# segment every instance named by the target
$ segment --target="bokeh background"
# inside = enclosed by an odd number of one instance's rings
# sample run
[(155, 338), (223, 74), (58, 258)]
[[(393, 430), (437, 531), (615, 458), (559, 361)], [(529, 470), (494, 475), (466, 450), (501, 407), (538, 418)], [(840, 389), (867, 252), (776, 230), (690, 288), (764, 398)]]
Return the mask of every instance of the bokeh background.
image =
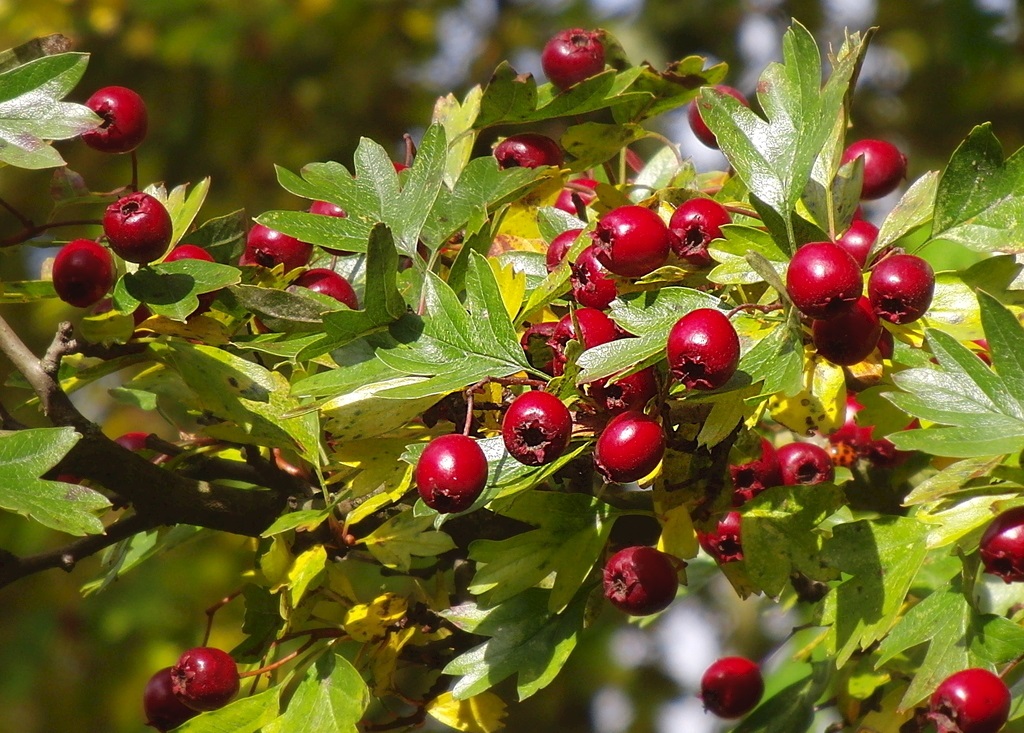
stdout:
[[(779, 56), (781, 36), (793, 16), (808, 26), (823, 45), (840, 43), (844, 29), (880, 28), (867, 59), (856, 96), (854, 137), (880, 136), (899, 144), (910, 157), (911, 178), (942, 165), (974, 124), (990, 120), (1008, 153), (1024, 145), (1024, 18), (1016, 0), (584, 0), (0, 0), (0, 47), (10, 47), (40, 35), (62, 32), (92, 59), (74, 98), (81, 102), (97, 87), (118, 83), (139, 90), (150, 107), (152, 133), (140, 151), (142, 181), (164, 180), (169, 186), (213, 176), (206, 215), (302, 206), (275, 184), (274, 164), (296, 169), (309, 161), (333, 159), (347, 164), (361, 136), (374, 138), (403, 158), (403, 134), (419, 135), (438, 95), (484, 82), (501, 59), (539, 75), (539, 49), (554, 32), (570, 25), (607, 27), (619, 37), (632, 60), (661, 64), (693, 53), (730, 63), (728, 82), (750, 94), (762, 67)], [(205, 609), (233, 590), (246, 559), (246, 541), (210, 534), (156, 560), (99, 594), (82, 599), (80, 589), (95, 573), (95, 562), (82, 564), (71, 576), (53, 570), (0, 591), (0, 730), (22, 733), (140, 733), (141, 690), (150, 673), (202, 639)], [(788, 652), (778, 644), (801, 619), (795, 611), (753, 601), (739, 603), (725, 585), (711, 581), (645, 629), (623, 626), (607, 611), (552, 686), (510, 711), (509, 731), (623, 733), (719, 731), (693, 695), (703, 668), (722, 652), (739, 652), (782, 665)], [(75, 141), (59, 145), (72, 168), (85, 174), (94, 190), (108, 190), (128, 182), (128, 159), (103, 157)], [(0, 170), (0, 195), (37, 221), (47, 217), (49, 174)], [(36, 308), (9, 306), (4, 312), (39, 348), (64, 309), (55, 303)], [(0, 546), (18, 552), (37, 551), (63, 539), (44, 535), (18, 517), (0, 517)], [(692, 139), (681, 115), (669, 115), (658, 123), (702, 168), (718, 167), (722, 161)], [(110, 434), (163, 429), (144, 413), (105, 411), (95, 415)], [(228, 647), (239, 641), (240, 608), (231, 603), (217, 617), (213, 642)], [(17, 252), (1, 250), (0, 271), (10, 276), (27, 268)], [(17, 223), (0, 211), (0, 238), (17, 230)], [(893, 201), (881, 201), (872, 212), (880, 216)]]

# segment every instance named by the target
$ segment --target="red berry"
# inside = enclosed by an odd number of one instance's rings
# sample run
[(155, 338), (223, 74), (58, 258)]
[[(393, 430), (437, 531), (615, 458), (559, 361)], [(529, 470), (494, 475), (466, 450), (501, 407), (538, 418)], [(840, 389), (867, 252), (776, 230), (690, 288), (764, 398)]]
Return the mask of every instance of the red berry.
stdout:
[[(700, 107), (703, 103), (698, 96), (690, 105), (688, 109), (688, 119), (691, 129), (697, 138), (707, 147), (718, 149), (719, 145), (716, 137), (707, 126), (703, 119)], [(728, 85), (717, 85), (713, 87), (718, 91), (729, 95), (738, 100), (745, 106), (749, 107), (749, 103), (745, 96), (738, 90)]]
[(343, 218), (347, 217), (347, 212), (339, 205), (330, 202), (317, 200), (312, 203), (308, 209), (309, 213), (321, 215), (332, 216), (338, 218)]
[(128, 432), (116, 438), (114, 442), (132, 452), (138, 452), (146, 449), (146, 440), (149, 434), (146, 432)]
[(854, 309), (864, 290), (860, 267), (851, 255), (833, 242), (817, 242), (807, 244), (798, 249), (791, 261), (787, 273), (786, 285), (788, 294), (796, 307), (804, 314), (811, 318), (824, 319), (832, 318)]
[(171, 250), (164, 259), (164, 262), (172, 262), (185, 259), (195, 259), (210, 262), (215, 262), (214, 258), (204, 249), (198, 246), (189, 244), (181, 244)]
[(650, 474), (659, 464), (664, 454), (665, 446), (665, 433), (657, 420), (638, 411), (626, 411), (612, 418), (598, 437), (593, 454), (596, 467), (609, 483), (627, 483), (636, 481)]
[(852, 310), (827, 320), (815, 319), (812, 324), (812, 341), (818, 353), (827, 360), (838, 365), (851, 365), (861, 362), (870, 355), (875, 348), (881, 335), (882, 326), (868, 298), (862, 296)]
[(520, 343), (523, 348), (529, 362), (533, 367), (538, 368), (549, 374), (554, 374), (554, 361), (556, 354), (550, 343), (558, 323), (550, 321), (530, 325), (521, 336)]
[(868, 280), (868, 296), (875, 311), (879, 317), (897, 324), (906, 324), (919, 319), (927, 310), (931, 303), (935, 285), (935, 274), (930, 264), (922, 258), (907, 254), (896, 254), (885, 258), (875, 265)]
[(554, 205), (558, 209), (575, 216), (579, 213), (575, 205), (574, 196), (578, 197), (584, 206), (589, 205), (596, 197), (596, 193), (589, 189), (595, 189), (599, 181), (589, 178), (583, 177), (570, 180), (568, 186), (562, 189)]
[(1017, 507), (1006, 511), (995, 518), (987, 527), (980, 541), (980, 553), (986, 572), (1000, 577), (1007, 583), (1024, 581), (1024, 507)]
[(358, 309), (358, 302), (356, 294), (347, 279), (327, 268), (313, 268), (303, 273), (292, 282), (292, 286), (302, 287), (328, 296), (340, 302), (354, 310)]
[(238, 693), (240, 685), (238, 669), (234, 659), (225, 651), (211, 647), (198, 647), (185, 652), (171, 669), (172, 689), (175, 696), (188, 707), (197, 711), (209, 711), (223, 707)]
[(153, 674), (147, 683), (143, 696), (143, 706), (148, 726), (155, 728), (162, 733), (178, 727), (188, 720), (198, 715), (198, 711), (189, 708), (174, 695), (172, 687), (171, 667), (166, 667)]
[(583, 229), (569, 229), (555, 237), (551, 242), (546, 253), (546, 265), (549, 272), (553, 271), (565, 258), (569, 250)]
[(627, 376), (620, 378), (613, 383), (608, 380), (603, 380), (589, 384), (589, 394), (601, 407), (610, 412), (617, 413), (632, 410), (642, 411), (649, 401), (658, 394), (658, 384), (655, 368), (651, 366)]
[(669, 255), (671, 235), (668, 228), (657, 213), (643, 206), (629, 205), (616, 208), (606, 214), (598, 223), (592, 235), (599, 259), (611, 272), (624, 277), (642, 277), (663, 265)]
[(675, 560), (670, 556), (651, 547), (641, 545), (624, 548), (610, 557), (604, 567), (603, 576), (604, 595), (614, 606), (631, 615), (639, 616), (653, 614), (666, 608), (675, 598), (679, 583)]
[(738, 507), (750, 500), (766, 489), (775, 486), (783, 485), (783, 479), (777, 453), (773, 445), (766, 439), (762, 437), (760, 441), (760, 455), (757, 459), (741, 464), (734, 464), (729, 466), (730, 475), (734, 488), (732, 505)]
[(565, 89), (604, 70), (605, 66), (605, 50), (600, 33), (577, 28), (560, 31), (545, 44), (541, 56), (541, 63), (544, 74), (556, 88)]
[(507, 137), (494, 148), (494, 156), (497, 160), (500, 168), (505, 169), (516, 167), (536, 168), (543, 166), (551, 166), (560, 167), (564, 161), (563, 152), (556, 141), (544, 135), (533, 133), (523, 133)]
[(165, 252), (173, 234), (173, 225), (169, 214), (163, 204), (156, 198), (143, 192), (135, 192), (124, 197), (107, 207), (103, 219), (103, 229), (113, 251), (124, 260), (140, 264), (146, 264), (160, 258)]
[(115, 280), (115, 273), (113, 259), (109, 251), (93, 240), (76, 239), (63, 246), (54, 259), (52, 270), (53, 286), (59, 298), (68, 304), (78, 307), (87, 307), (100, 301), (113, 285)]
[(428, 443), (415, 466), (414, 477), (420, 496), (427, 505), (441, 513), (452, 513), (464, 511), (479, 497), (487, 482), (487, 460), (482, 450), (475, 440), (462, 434), (450, 434), (435, 438)]
[[(554, 365), (556, 375), (561, 374), (566, 362), (565, 347), (570, 340), (579, 340), (584, 350), (615, 340), (619, 337), (619, 333), (613, 321), (602, 311), (594, 308), (584, 307), (562, 316), (547, 344), (554, 350)], [(573, 315), (579, 325), (581, 335), (577, 334), (573, 319)]]
[(260, 224), (254, 224), (247, 236), (246, 246), (239, 261), (239, 265), (258, 265), (269, 268), (283, 263), (285, 272), (304, 266), (309, 262), (314, 247), (309, 244)]
[(706, 710), (719, 717), (729, 719), (741, 717), (753, 709), (759, 703), (764, 692), (764, 683), (759, 665), (748, 659), (741, 657), (727, 657), (716, 660), (702, 675), (700, 696)]
[(1005, 724), (1008, 718), (1011, 702), (1010, 692), (1001, 678), (986, 669), (970, 668), (947, 677), (936, 689), (930, 698), (927, 718), (937, 725), (937, 733), (997, 733)]
[(869, 253), (877, 238), (879, 231), (871, 222), (863, 219), (855, 219), (844, 233), (836, 240), (836, 244), (846, 250), (857, 262), (861, 268), (865, 267)]
[(705, 551), (720, 564), (743, 560), (741, 529), (741, 516), (739, 512), (729, 511), (710, 531), (698, 531), (697, 535), (699, 543)]
[(97, 90), (84, 104), (95, 112), (102, 120), (100, 126), (82, 134), (82, 139), (90, 148), (107, 153), (127, 153), (137, 148), (146, 137), (148, 126), (148, 116), (144, 100), (133, 90), (119, 86), (110, 86)]
[(845, 150), (841, 160), (842, 165), (848, 163), (859, 157), (863, 157), (863, 184), (860, 199), (869, 200), (881, 198), (895, 190), (907, 175), (907, 160), (905, 155), (895, 146), (885, 141), (874, 139), (865, 139), (852, 144)]
[(810, 485), (832, 481), (834, 477), (834, 465), (827, 451), (814, 443), (794, 442), (782, 446), (777, 449), (777, 454), (781, 469), (783, 482), (786, 486), (799, 485)]
[(708, 242), (722, 237), (721, 227), (731, 222), (731, 216), (724, 206), (711, 199), (698, 197), (683, 202), (672, 215), (669, 224), (669, 228), (674, 236), (671, 242), (672, 248), (676, 255), (697, 267), (703, 267), (711, 264), (712, 260), (707, 250)]
[(617, 287), (614, 279), (598, 258), (598, 250), (594, 244), (585, 248), (577, 257), (571, 268), (570, 281), (573, 297), (579, 305), (603, 310), (607, 308), (617, 295)]
[(736, 371), (739, 362), (740, 343), (735, 329), (725, 313), (712, 308), (698, 308), (681, 317), (672, 328), (668, 336), (667, 351), (669, 367), (673, 377), (689, 389), (712, 390), (725, 385)]
[(549, 392), (531, 391), (519, 395), (511, 403), (502, 420), (502, 435), (505, 446), (510, 455), (522, 464), (533, 466), (550, 463), (559, 457), (569, 444), (573, 425), (571, 413), (559, 398)]

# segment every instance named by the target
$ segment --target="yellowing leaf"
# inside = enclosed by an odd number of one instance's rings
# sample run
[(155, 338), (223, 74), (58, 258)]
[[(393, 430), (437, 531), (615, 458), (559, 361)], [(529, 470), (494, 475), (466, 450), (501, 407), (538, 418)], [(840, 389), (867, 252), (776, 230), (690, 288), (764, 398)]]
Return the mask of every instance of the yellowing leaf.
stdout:
[(326, 550), (322, 545), (317, 545), (296, 557), (288, 573), (288, 581), (290, 588), (291, 601), (293, 606), (297, 606), (310, 588), (323, 574), (327, 559)]
[(368, 654), (370, 671), (373, 682), (372, 691), (376, 696), (381, 697), (396, 692), (395, 676), (398, 666), (399, 656), (402, 650), (412, 639), (415, 635), (417, 630), (415, 625), (404, 629), (394, 630), (383, 639), (372, 645), (372, 651)]
[(431, 717), (448, 726), (464, 733), (493, 733), (504, 728), (504, 719), (507, 715), (506, 704), (493, 692), (485, 692), (463, 700), (456, 700), (450, 692), (445, 692), (427, 704), (426, 711)]
[(164, 316), (154, 315), (143, 321), (139, 326), (140, 330), (151, 331), (160, 335), (173, 336), (185, 339), (194, 339), (205, 344), (216, 346), (228, 343), (230, 339), (227, 329), (221, 322), (211, 317), (203, 315), (193, 316), (185, 322), (176, 321)]
[(505, 308), (510, 318), (514, 319), (518, 312), (523, 300), (526, 290), (526, 279), (525, 274), (519, 272), (509, 263), (503, 266), (497, 259), (488, 258), (488, 262), (496, 280)]
[(662, 528), (662, 533), (657, 549), (679, 558), (684, 559), (695, 557), (699, 548), (694, 527), (688, 509), (684, 504), (669, 509), (658, 515)]
[(845, 408), (846, 394), (843, 368), (815, 355), (808, 355), (804, 361), (803, 389), (789, 398), (779, 393), (769, 399), (769, 408), (772, 418), (797, 434), (809, 435), (817, 431), (827, 434), (841, 427), (845, 420)]
[(283, 538), (279, 535), (274, 537), (269, 548), (259, 559), (259, 569), (270, 588), (272, 592), (277, 592), (282, 587), (288, 583), (288, 576), (293, 560), (292, 556)]
[(562, 177), (556, 173), (551, 173), (552, 177), (528, 194), (510, 205), (506, 214), (501, 223), (499, 234), (519, 238), (541, 240), (537, 212), (540, 207), (553, 205), (563, 186)]
[(406, 599), (391, 593), (385, 593), (368, 604), (359, 604), (351, 608), (346, 614), (344, 624), (346, 632), (356, 641), (365, 642), (386, 638), (389, 629), (405, 616), (407, 609)]
[(346, 518), (346, 523), (351, 526), (398, 499), (407, 492), (411, 482), (413, 466), (399, 459), (410, 441), (407, 437), (400, 439), (381, 439), (343, 443), (331, 457), (332, 462), (361, 470), (345, 482), (344, 498), (362, 497), (375, 491), (381, 491), (354, 509)]

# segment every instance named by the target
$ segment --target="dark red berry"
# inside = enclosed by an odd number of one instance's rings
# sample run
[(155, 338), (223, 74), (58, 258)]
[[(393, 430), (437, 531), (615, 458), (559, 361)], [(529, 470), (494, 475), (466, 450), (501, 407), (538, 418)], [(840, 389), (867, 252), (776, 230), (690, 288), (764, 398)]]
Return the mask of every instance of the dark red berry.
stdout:
[(907, 175), (907, 158), (896, 146), (883, 140), (865, 139), (854, 143), (847, 147), (842, 156), (841, 163), (845, 164), (863, 156), (863, 184), (861, 194), (862, 200), (871, 200), (883, 197), (895, 190)]
[(702, 675), (700, 696), (706, 710), (719, 717), (729, 719), (741, 717), (753, 709), (759, 703), (764, 692), (764, 683), (759, 665), (748, 659), (741, 657), (727, 657), (716, 660)]
[(313, 246), (258, 223), (253, 225), (248, 234), (245, 248), (239, 261), (239, 265), (257, 265), (270, 268), (282, 263), (286, 272), (296, 268), (305, 266), (309, 261), (313, 250)]
[(599, 259), (611, 272), (624, 277), (642, 277), (664, 264), (670, 251), (670, 231), (657, 213), (643, 206), (628, 205), (616, 208), (606, 214), (598, 223), (592, 235)]
[(487, 460), (478, 443), (470, 437), (459, 434), (450, 434), (435, 438), (428, 443), (415, 466), (414, 477), (420, 496), (427, 505), (441, 513), (452, 513), (466, 511), (480, 495), (487, 483)]
[(935, 274), (930, 264), (922, 258), (907, 254), (895, 254), (883, 259), (874, 266), (868, 281), (868, 296), (875, 311), (879, 317), (897, 324), (906, 324), (919, 319), (927, 310), (931, 303), (935, 285)]
[(698, 197), (687, 200), (678, 207), (670, 219), (669, 228), (673, 235), (671, 242), (672, 248), (676, 255), (697, 267), (704, 267), (711, 264), (712, 260), (707, 250), (709, 242), (722, 237), (721, 227), (731, 222), (731, 216), (724, 206), (711, 199)]
[(577, 28), (560, 31), (545, 44), (541, 56), (541, 63), (544, 74), (556, 88), (565, 89), (604, 70), (605, 66), (605, 49), (600, 33)]
[(185, 652), (171, 669), (172, 689), (175, 696), (189, 708), (199, 711), (209, 711), (223, 707), (238, 693), (240, 685), (238, 669), (234, 659), (225, 651), (211, 647), (197, 647)]
[(725, 313), (713, 308), (698, 308), (681, 317), (672, 328), (668, 336), (667, 347), (668, 364), (673, 377), (689, 389), (712, 390), (725, 385), (736, 371), (739, 362), (740, 346), (737, 332)]
[(144, 100), (133, 90), (119, 86), (108, 86), (97, 91), (86, 100), (85, 105), (95, 112), (102, 120), (99, 126), (82, 134), (82, 140), (90, 147), (101, 152), (117, 154), (130, 152), (139, 146), (146, 136), (148, 128), (148, 116)]
[(988, 670), (980, 668), (969, 668), (947, 677), (936, 689), (930, 698), (927, 718), (937, 726), (937, 733), (996, 733), (1002, 729), (1008, 719), (1011, 703), (1011, 694), (1002, 679)]
[(569, 229), (555, 237), (551, 242), (546, 253), (546, 265), (549, 272), (553, 271), (565, 258), (572, 245), (578, 236), (582, 231), (582, 229)]
[(665, 434), (657, 420), (638, 411), (626, 411), (612, 418), (598, 437), (593, 454), (596, 468), (609, 483), (627, 483), (636, 481), (650, 474), (659, 464), (664, 454), (665, 446)]
[(617, 295), (617, 287), (614, 279), (598, 258), (598, 251), (594, 244), (585, 248), (571, 265), (570, 281), (573, 297), (579, 305), (603, 310), (607, 308)]
[(788, 294), (796, 307), (804, 314), (811, 318), (824, 319), (832, 318), (854, 309), (864, 290), (860, 267), (852, 256), (841, 247), (832, 242), (817, 242), (807, 244), (798, 249), (791, 261), (787, 273), (786, 285)]
[(570, 180), (566, 187), (562, 189), (554, 205), (558, 209), (575, 216), (579, 214), (573, 197), (577, 197), (584, 206), (588, 206), (596, 197), (594, 190), (598, 184), (597, 180), (590, 178), (583, 177)]
[(841, 236), (835, 242), (853, 256), (861, 268), (865, 267), (869, 253), (876, 241), (879, 231), (871, 222), (863, 219), (855, 219)]
[(563, 152), (556, 141), (544, 135), (533, 133), (523, 133), (507, 137), (494, 148), (494, 156), (497, 160), (500, 168), (505, 169), (516, 167), (536, 168), (543, 166), (551, 166), (560, 167), (564, 161)]
[(794, 442), (782, 446), (777, 449), (777, 455), (781, 469), (783, 482), (786, 486), (799, 485), (809, 485), (833, 481), (834, 477), (834, 465), (827, 451), (816, 444), (803, 442)]
[(87, 307), (99, 302), (115, 283), (115, 272), (113, 259), (109, 251), (93, 240), (79, 239), (70, 242), (62, 247), (55, 257), (52, 268), (52, 279), (54, 288), (59, 298), (68, 304), (78, 307)]
[(606, 563), (603, 574), (604, 596), (616, 607), (628, 614), (636, 616), (649, 615), (665, 609), (675, 598), (679, 583), (676, 560), (667, 554), (648, 546), (631, 546), (623, 549), (611, 556)]
[(149, 434), (146, 432), (128, 432), (115, 439), (116, 443), (130, 451), (134, 452), (138, 452), (146, 449), (146, 440)]
[(531, 391), (519, 395), (511, 403), (502, 420), (502, 435), (506, 449), (513, 458), (526, 465), (535, 466), (552, 462), (564, 452), (570, 441), (573, 424), (571, 413), (559, 398), (549, 392)]
[(1017, 582), (1024, 582), (1024, 507), (1015, 507), (1000, 514), (987, 527), (980, 541), (980, 553), (986, 572), (1001, 577), (1006, 583)]
[[(848, 393), (846, 402), (845, 421), (843, 426), (829, 435), (828, 440), (834, 448), (832, 452), (833, 462), (837, 465), (849, 466), (866, 451), (872, 440), (873, 426), (859, 426), (856, 420), (856, 415), (863, 407), (854, 393)], [(837, 457), (844, 459), (838, 461)]]
[(749, 501), (766, 489), (775, 486), (783, 485), (781, 468), (776, 451), (772, 443), (762, 437), (760, 441), (760, 455), (757, 459), (741, 464), (733, 464), (729, 466), (730, 475), (733, 485), (733, 497), (732, 504), (737, 507)]
[[(699, 97), (690, 104), (688, 111), (688, 119), (691, 129), (697, 138), (707, 147), (718, 149), (719, 145), (716, 137), (707, 126), (702, 117), (701, 106), (703, 103)], [(745, 106), (749, 107), (749, 103), (745, 96), (738, 90), (728, 85), (717, 85), (713, 87), (718, 91), (729, 95), (738, 100)]]
[[(619, 337), (619, 332), (614, 322), (602, 311), (594, 308), (582, 307), (562, 317), (558, 323), (548, 343), (554, 351), (555, 375), (561, 374), (566, 362), (565, 347), (570, 340), (576, 340), (580, 342), (584, 350), (615, 340)], [(578, 336), (573, 320), (574, 316), (581, 332)]]
[(708, 531), (698, 531), (697, 535), (699, 543), (705, 552), (721, 564), (743, 560), (741, 528), (741, 516), (739, 512), (730, 511)]
[(303, 287), (330, 297), (340, 302), (354, 310), (358, 309), (358, 302), (356, 294), (347, 279), (332, 270), (325, 268), (314, 268), (303, 273), (292, 282), (292, 286)]
[(861, 362), (874, 351), (882, 332), (882, 326), (868, 298), (862, 296), (852, 310), (827, 320), (815, 319), (812, 324), (812, 340), (815, 348), (822, 357), (837, 365), (851, 365)]
[(143, 192), (135, 192), (124, 197), (107, 207), (103, 219), (103, 229), (113, 251), (124, 260), (140, 264), (146, 264), (160, 258), (165, 252), (173, 234), (173, 223), (164, 205), (156, 198)]
[(651, 366), (627, 376), (618, 379), (613, 383), (609, 383), (610, 378), (589, 384), (589, 394), (602, 408), (610, 412), (617, 413), (632, 410), (642, 411), (649, 401), (658, 394), (658, 383), (655, 368)]
[(556, 354), (550, 343), (559, 322), (550, 321), (530, 325), (521, 336), (520, 343), (523, 348), (529, 362), (534, 367), (540, 369), (549, 375), (554, 373), (554, 361)]
[(152, 727), (163, 733), (176, 728), (200, 713), (188, 707), (175, 696), (172, 689), (171, 667), (166, 667), (154, 673), (147, 683), (143, 696), (143, 707), (148, 726)]

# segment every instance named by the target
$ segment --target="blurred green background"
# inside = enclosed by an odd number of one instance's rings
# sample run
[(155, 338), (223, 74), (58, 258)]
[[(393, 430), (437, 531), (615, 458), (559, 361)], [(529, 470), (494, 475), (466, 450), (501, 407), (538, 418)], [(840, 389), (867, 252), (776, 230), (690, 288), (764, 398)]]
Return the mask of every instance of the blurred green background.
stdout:
[[(507, 58), (520, 70), (539, 72), (539, 49), (555, 31), (571, 25), (607, 27), (619, 36), (632, 60), (660, 64), (695, 53), (731, 63), (730, 83), (750, 93), (762, 68), (779, 55), (779, 42), (791, 16), (803, 21), (823, 44), (840, 42), (844, 30), (879, 26), (856, 96), (854, 137), (882, 136), (900, 145), (910, 157), (911, 179), (941, 165), (974, 124), (990, 120), (1008, 153), (1024, 145), (1024, 20), (1015, 0), (829, 0), (794, 2), (752, 0), (109, 0), (0, 0), (0, 46), (9, 47), (43, 34), (62, 32), (92, 56), (89, 69), (73, 98), (82, 102), (94, 89), (114, 83), (134, 88), (148, 101), (151, 133), (140, 151), (142, 181), (164, 180), (169, 186), (213, 176), (206, 217), (244, 208), (252, 215), (270, 208), (297, 208), (302, 205), (275, 185), (274, 164), (296, 169), (310, 161), (332, 159), (348, 164), (361, 135), (375, 139), (403, 158), (403, 134), (422, 131), (437, 95), (485, 81), (496, 63)], [(78, 588), (90, 579), (96, 563), (85, 563), (69, 576), (54, 570), (0, 591), (0, 730), (22, 733), (142, 732), (141, 690), (149, 674), (201, 640), (207, 607), (234, 590), (246, 561), (246, 540), (206, 535), (132, 574), (100, 594), (82, 600)], [(610, 611), (574, 657), (566, 674), (528, 703), (513, 707), (508, 730), (612, 733), (715, 729), (692, 695), (703, 666), (722, 650), (761, 655), (793, 625), (793, 615), (732, 600), (730, 589), (714, 583), (690, 602), (676, 604), (648, 636), (616, 629)], [(103, 156), (72, 140), (59, 146), (73, 169), (83, 173), (94, 190), (109, 190), (129, 181), (128, 158)], [(47, 218), (49, 173), (3, 170), (0, 195), (37, 221)], [(48, 340), (52, 324), (69, 313), (57, 303), (33, 310), (17, 306), (6, 311), (37, 348)], [(19, 518), (1, 517), (0, 546), (16, 552), (38, 551), (66, 539), (44, 535)], [(678, 114), (660, 123), (702, 167), (721, 163), (693, 141)], [(98, 413), (111, 436), (135, 429), (162, 430), (143, 414)], [(240, 607), (232, 603), (218, 617), (213, 642), (229, 647), (239, 639)], [(17, 251), (0, 250), (0, 273), (23, 268)], [(17, 230), (17, 222), (1, 214), (0, 238)]]

